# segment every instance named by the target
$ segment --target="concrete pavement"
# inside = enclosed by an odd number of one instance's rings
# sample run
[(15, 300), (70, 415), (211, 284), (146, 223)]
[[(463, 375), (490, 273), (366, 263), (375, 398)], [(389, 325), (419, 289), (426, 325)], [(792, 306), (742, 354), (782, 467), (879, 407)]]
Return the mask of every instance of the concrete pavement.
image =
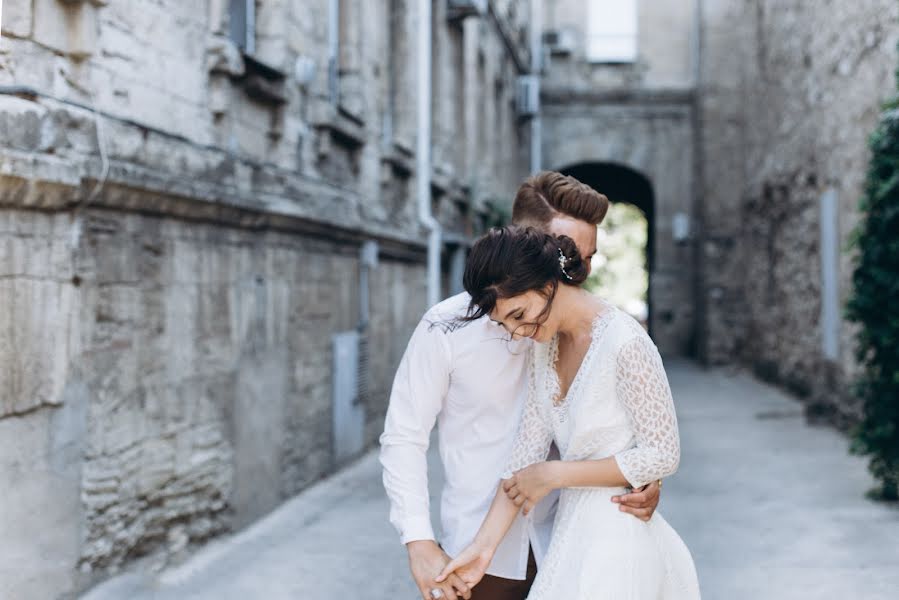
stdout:
[[(680, 471), (666, 482), (660, 510), (686, 541), (696, 560), (704, 598), (714, 600), (823, 600), (851, 598), (882, 600), (899, 598), (899, 509), (868, 501), (863, 495), (873, 484), (862, 459), (847, 455), (847, 439), (831, 429), (805, 425), (800, 405), (780, 392), (745, 375), (719, 370), (704, 371), (689, 362), (672, 362), (667, 365), (679, 414), (683, 452)], [(376, 454), (372, 452), (340, 474), (309, 489), (245, 531), (205, 547), (183, 565), (154, 574), (128, 574), (112, 580), (83, 596), (83, 600), (323, 599), (362, 598), (376, 600), (418, 597), (407, 573), (405, 552), (387, 521), (387, 509)], [(432, 499), (439, 484), (439, 474), (432, 482)], [(432, 472), (440, 472), (432, 451)]]

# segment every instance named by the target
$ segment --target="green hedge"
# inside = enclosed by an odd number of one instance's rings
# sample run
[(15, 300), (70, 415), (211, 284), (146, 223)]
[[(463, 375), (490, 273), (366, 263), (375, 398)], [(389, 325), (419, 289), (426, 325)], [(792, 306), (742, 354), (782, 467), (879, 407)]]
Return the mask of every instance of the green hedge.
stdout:
[(856, 392), (863, 402), (864, 417), (854, 431), (852, 448), (854, 452), (870, 456), (869, 468), (882, 486), (873, 493), (881, 498), (893, 500), (899, 499), (899, 99), (886, 106), (878, 126), (870, 138), (871, 157), (864, 194), (859, 206), (863, 219), (853, 236), (852, 247), (857, 253), (857, 262), (853, 277), (853, 293), (847, 308), (847, 317), (860, 325), (857, 350), (857, 357), (864, 370), (856, 383)]

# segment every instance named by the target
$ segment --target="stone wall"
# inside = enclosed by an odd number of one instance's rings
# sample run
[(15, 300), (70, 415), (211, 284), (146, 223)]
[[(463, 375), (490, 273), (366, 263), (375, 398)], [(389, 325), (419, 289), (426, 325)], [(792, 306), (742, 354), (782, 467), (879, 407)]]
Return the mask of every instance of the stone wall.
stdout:
[(746, 94), (756, 79), (755, 65), (757, 58), (754, 48), (755, 16), (752, 3), (722, 0), (702, 3), (700, 70), (697, 92), (697, 119), (696, 123), (697, 157), (696, 169), (698, 198), (697, 217), (699, 228), (699, 283), (695, 300), (698, 311), (702, 316), (697, 325), (698, 355), (705, 363), (717, 364), (735, 361), (745, 336), (744, 276), (740, 248), (741, 204), (749, 167), (745, 136), (752, 123), (748, 115), (749, 105)]
[[(2, 322), (4, 439), (21, 441), (21, 448), (4, 456), (0, 471), (9, 485), (3, 512), (5, 584), (13, 597), (43, 597), (77, 565), (84, 582), (147, 554), (172, 553), (254, 520), (335, 467), (332, 445), (331, 333), (354, 328), (358, 312), (358, 247), (274, 230), (250, 230), (109, 211), (88, 210), (74, 224), (70, 215), (4, 210), (2, 236), (8, 270), (2, 274), (3, 297), (10, 308)], [(374, 443), (383, 421), (387, 391), (405, 339), (423, 310), (423, 266), (418, 262), (383, 257), (375, 272), (371, 297), (383, 299), (375, 308), (370, 344), (390, 351), (375, 354), (365, 432), (366, 444)]]
[[(899, 38), (899, 6), (889, 1), (807, 3), (762, 1), (705, 3), (701, 125), (702, 135), (703, 203), (706, 237), (703, 254), (706, 302), (705, 356), (712, 362), (737, 358), (753, 366), (760, 376), (782, 383), (832, 420), (845, 425), (858, 415), (846, 382), (854, 368), (853, 327), (844, 321), (829, 324), (823, 314), (821, 219), (827, 218), (822, 208), (828, 196), (837, 198), (837, 230), (842, 251), (835, 265), (840, 307), (851, 292), (852, 255), (845, 249), (856, 222), (868, 156), (865, 140), (875, 127), (881, 103), (895, 92), (896, 43)], [(836, 351), (825, 352), (823, 334), (825, 327), (834, 327), (839, 341)]]
[[(393, 372), (425, 302), (425, 236), (418, 222), (415, 189), (416, 2), (409, 0), (340, 0), (338, 78), (329, 77), (329, 0), (256, 2), (255, 52), (245, 56), (229, 36), (229, 2), (138, 2), (5, 0), (0, 41), (0, 305), (0, 321), (0, 598), (66, 598), (136, 561), (158, 566), (216, 535), (243, 527), (340, 465), (332, 446), (332, 335), (358, 326), (361, 245), (378, 242), (378, 264), (370, 271), (370, 358), (364, 403), (364, 447), (374, 443), (382, 427)], [(515, 79), (526, 59), (522, 30), (527, 13), (508, 1), (492, 3), (488, 16), (450, 19), (443, 2), (434, 5), (434, 95), (432, 202), (453, 252), (480, 230), (488, 199), (510, 200), (526, 169), (527, 127), (514, 111)]]
[(72, 262), (65, 217), (40, 213), (21, 217), (8, 211), (0, 211), (0, 257), (0, 295), (3, 305), (0, 328), (0, 439), (4, 447), (0, 457), (0, 478), (4, 483), (0, 501), (0, 566), (0, 592), (4, 597), (35, 598), (71, 589), (71, 582), (81, 546), (81, 456), (87, 428), (87, 393), (83, 386), (66, 384), (70, 375), (67, 357), (78, 350), (79, 339), (75, 332), (80, 316), (79, 292), (72, 284)]

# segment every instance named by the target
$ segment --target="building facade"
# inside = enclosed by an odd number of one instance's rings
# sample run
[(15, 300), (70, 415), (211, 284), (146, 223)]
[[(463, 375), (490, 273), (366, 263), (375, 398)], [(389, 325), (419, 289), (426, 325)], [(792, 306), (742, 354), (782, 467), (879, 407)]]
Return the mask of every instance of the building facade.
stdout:
[(841, 315), (851, 289), (853, 255), (849, 241), (860, 216), (858, 209), (868, 160), (866, 140), (875, 127), (882, 104), (896, 93), (897, 4), (888, 1), (832, 2), (710, 0), (676, 1), (623, 0), (619, 2), (548, 0), (544, 4), (546, 53), (550, 59), (542, 77), (543, 165), (573, 173), (608, 194), (612, 200), (633, 203), (645, 212), (650, 227), (648, 245), (650, 331), (665, 354), (690, 354), (709, 364), (741, 364), (799, 396), (813, 413), (844, 427), (858, 418), (860, 408), (849, 388), (856, 369), (854, 329)]
[[(242, 527), (371, 446), (381, 429), (392, 375), (409, 335), (426, 307), (428, 236), (416, 190), (426, 181), (427, 207), (442, 227), (443, 296), (458, 288), (459, 250), (492, 218), (488, 201), (511, 197), (527, 168), (528, 127), (515, 111), (516, 79), (528, 53), (521, 2), (492, 3), (487, 15), (434, 1), (429, 19), (415, 0), (357, 0), (160, 2), (5, 0), (0, 41), (0, 406), (0, 598), (68, 598), (109, 574), (143, 560), (164, 561), (216, 535)], [(432, 30), (429, 169), (420, 169), (418, 31)]]

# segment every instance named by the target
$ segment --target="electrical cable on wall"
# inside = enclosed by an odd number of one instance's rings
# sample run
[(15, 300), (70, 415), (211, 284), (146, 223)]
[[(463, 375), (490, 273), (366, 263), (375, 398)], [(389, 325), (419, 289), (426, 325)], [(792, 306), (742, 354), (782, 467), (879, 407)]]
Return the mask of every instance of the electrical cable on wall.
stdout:
[(82, 229), (82, 223), (81, 214), (83, 210), (93, 203), (103, 189), (109, 173), (109, 162), (106, 136), (102, 119), (96, 104), (96, 99), (93, 91), (89, 88), (88, 92), (90, 104), (89, 108), (94, 117), (96, 136), (101, 162), (100, 174), (91, 190), (84, 199), (77, 204), (73, 212), (73, 220), (70, 232), (70, 247), (74, 250), (79, 246)]

